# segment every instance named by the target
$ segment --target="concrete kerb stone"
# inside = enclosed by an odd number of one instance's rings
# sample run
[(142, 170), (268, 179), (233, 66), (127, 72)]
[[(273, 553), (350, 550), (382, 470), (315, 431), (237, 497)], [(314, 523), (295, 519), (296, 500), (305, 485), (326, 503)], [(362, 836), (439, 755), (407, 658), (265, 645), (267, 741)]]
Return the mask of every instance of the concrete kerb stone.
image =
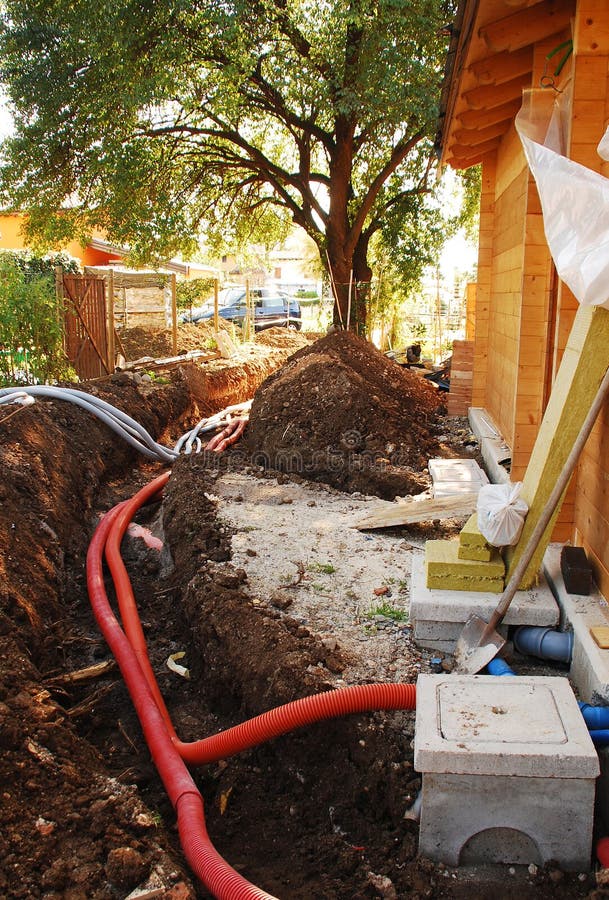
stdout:
[(503, 464), (511, 459), (511, 450), (506, 444), (502, 436), (491, 421), (485, 409), (470, 407), (468, 415), (470, 426), (480, 445), (480, 450), (486, 468), (493, 483), (508, 483), (510, 479), (509, 472)]
[[(410, 599), (410, 619), (414, 626), (414, 639), (424, 647), (451, 653), (462, 628), (471, 615), (477, 615), (488, 621), (498, 602), (498, 593), (427, 589), (424, 558), (419, 554), (413, 557)], [(504, 620), (505, 625), (536, 625), (554, 627), (558, 625), (560, 617), (558, 604), (544, 578), (540, 576), (540, 583), (536, 588), (516, 593)]]
[(609, 605), (603, 596), (596, 590), (587, 595), (578, 595), (570, 594), (566, 591), (560, 565), (560, 554), (563, 544), (550, 544), (544, 556), (543, 565), (544, 574), (560, 609), (562, 627), (572, 627), (574, 638), (570, 675), (583, 701), (595, 704), (609, 704), (609, 650), (600, 648), (590, 634), (590, 628), (609, 624)]

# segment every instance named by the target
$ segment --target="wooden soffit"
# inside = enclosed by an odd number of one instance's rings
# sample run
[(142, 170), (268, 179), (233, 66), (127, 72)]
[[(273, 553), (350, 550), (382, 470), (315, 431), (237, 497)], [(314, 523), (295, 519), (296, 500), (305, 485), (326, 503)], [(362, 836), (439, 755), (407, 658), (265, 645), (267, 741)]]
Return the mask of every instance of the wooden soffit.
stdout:
[(523, 89), (532, 86), (535, 46), (556, 35), (557, 43), (569, 33), (571, 20), (575, 13), (576, 0), (461, 0), (456, 20), (446, 28), (452, 33), (446, 67), (436, 148), (442, 162), (457, 168), (466, 168), (479, 162), (487, 155), (495, 152), (504, 134), (508, 131), (521, 104)]

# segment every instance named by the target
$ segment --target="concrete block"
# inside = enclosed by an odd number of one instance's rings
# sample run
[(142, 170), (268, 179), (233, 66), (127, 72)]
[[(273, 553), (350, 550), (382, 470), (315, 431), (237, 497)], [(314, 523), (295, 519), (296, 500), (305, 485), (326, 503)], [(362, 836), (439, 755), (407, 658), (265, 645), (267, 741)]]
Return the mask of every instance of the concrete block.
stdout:
[(429, 474), (432, 479), (434, 496), (444, 496), (450, 493), (469, 492), (477, 490), (484, 484), (488, 484), (488, 476), (475, 460), (469, 459), (453, 459), (435, 458), (428, 461)]
[(543, 571), (556, 599), (561, 615), (562, 627), (572, 627), (574, 638), (570, 677), (578, 691), (582, 700), (594, 704), (609, 704), (609, 649), (601, 649), (590, 634), (590, 628), (609, 625), (609, 606), (605, 598), (596, 589), (592, 589), (589, 595), (577, 595), (568, 593), (564, 584), (560, 562), (562, 544), (549, 544), (543, 559)]
[(459, 541), (436, 541), (426, 541), (425, 550), (425, 560), (427, 575), (427, 587), (432, 588), (499, 592), (503, 591), (504, 562), (498, 551), (494, 550), (489, 561), (459, 559)]
[[(413, 558), (410, 597), (410, 619), (414, 626), (414, 638), (422, 647), (453, 653), (456, 640), (469, 617), (475, 614), (488, 621), (498, 602), (498, 594), (490, 592), (474, 592), (431, 589), (427, 587), (424, 560), (420, 553)], [(504, 620), (504, 625), (530, 625), (557, 626), (560, 618), (559, 607), (550, 588), (542, 577), (538, 586), (527, 591), (517, 591)], [(419, 631), (419, 622), (424, 631)]]
[[(452, 652), (456, 642), (460, 636), (464, 623), (456, 622), (442, 622), (419, 620), (415, 620), (413, 632), (413, 636), (418, 645), (425, 646), (429, 645), (433, 648), (441, 649), (435, 642), (440, 641), (449, 648), (448, 652)], [(508, 627), (502, 624), (496, 630), (507, 638)]]
[(509, 468), (509, 463), (511, 459), (511, 449), (506, 443), (487, 413), (485, 409), (470, 407), (468, 415), (470, 426), (480, 445), (481, 452), (486, 469), (493, 483), (506, 483), (510, 481)]
[(536, 863), (543, 864), (554, 859), (565, 869), (589, 869), (590, 861), (596, 776), (600, 773), (598, 757), (568, 681), (560, 677), (503, 677), (460, 675), (420, 675), (417, 685), (417, 707), (415, 737), (415, 767), (422, 775), (422, 803), (419, 844), (420, 854), (449, 865), (472, 862)]

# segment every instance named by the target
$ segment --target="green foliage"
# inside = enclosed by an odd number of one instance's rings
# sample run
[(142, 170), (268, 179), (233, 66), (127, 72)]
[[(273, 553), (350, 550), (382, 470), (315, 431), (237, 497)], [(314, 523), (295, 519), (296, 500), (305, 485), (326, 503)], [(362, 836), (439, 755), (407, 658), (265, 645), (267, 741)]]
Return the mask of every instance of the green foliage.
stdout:
[[(433, 142), (446, 43), (439, 28), (452, 13), (448, 0), (333, 0), (321, 5), (310, 0), (272, 0), (186, 3), (162, 0), (150, 5), (128, 0), (98, 4), (67, 0), (5, 0), (0, 31), (0, 73), (15, 113), (16, 135), (5, 143), (0, 171), (0, 202), (29, 211), (29, 233), (45, 244), (88, 235), (94, 226), (103, 228), (111, 241), (130, 246), (134, 261), (193, 252), (201, 233), (211, 248), (281, 240), (292, 221), (304, 228), (319, 247), (324, 265), (328, 254), (336, 282), (343, 291), (353, 269), (355, 281), (368, 281), (366, 255), (369, 239), (382, 228), (395, 237), (404, 218), (418, 213), (411, 199), (429, 190)], [(66, 199), (78, 196), (82, 204), (66, 206)]]
[(408, 621), (408, 613), (404, 610), (397, 608), (388, 600), (381, 600), (370, 607), (364, 616), (368, 619), (372, 619), (378, 615), (397, 622)]
[(326, 574), (332, 574), (336, 572), (335, 567), (329, 563), (325, 563), (313, 562), (308, 565), (307, 568), (310, 572)]
[(213, 298), (214, 278), (198, 278), (189, 280), (176, 282), (176, 301), (178, 309), (186, 309), (199, 306)]
[(477, 235), (479, 224), (482, 166), (478, 165), (458, 173), (461, 180), (463, 195), (461, 208), (458, 219), (458, 225), (464, 228), (466, 236), (472, 241)]
[(56, 300), (53, 272), (53, 263), (56, 259), (41, 259), (29, 255), (7, 252), (0, 255), (0, 381), (5, 384), (48, 382), (72, 375), (62, 350), (62, 324)]

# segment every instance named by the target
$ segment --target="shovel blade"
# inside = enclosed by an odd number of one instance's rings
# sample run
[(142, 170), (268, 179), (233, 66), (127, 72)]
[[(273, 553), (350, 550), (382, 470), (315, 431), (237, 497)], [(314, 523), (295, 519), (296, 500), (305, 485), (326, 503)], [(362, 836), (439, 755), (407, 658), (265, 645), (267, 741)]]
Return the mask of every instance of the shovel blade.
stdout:
[(454, 673), (475, 674), (481, 671), (497, 654), (505, 644), (505, 639), (496, 631), (488, 628), (488, 623), (478, 616), (472, 615), (466, 623), (458, 639), (454, 654)]

